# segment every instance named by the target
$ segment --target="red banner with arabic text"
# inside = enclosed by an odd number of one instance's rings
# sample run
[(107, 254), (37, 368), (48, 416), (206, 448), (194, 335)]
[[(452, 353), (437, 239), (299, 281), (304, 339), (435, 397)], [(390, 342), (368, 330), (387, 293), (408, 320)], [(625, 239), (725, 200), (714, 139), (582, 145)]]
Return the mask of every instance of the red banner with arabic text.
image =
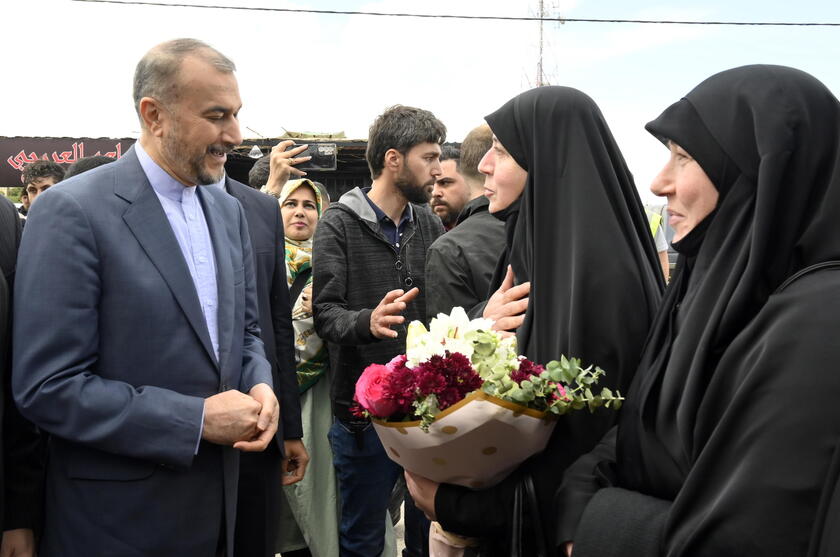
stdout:
[(23, 166), (38, 159), (50, 160), (61, 165), (65, 168), (77, 160), (87, 156), (103, 155), (118, 159), (132, 146), (136, 139), (81, 138), (19, 137), (0, 137), (0, 186), (9, 187), (21, 186), (20, 176)]

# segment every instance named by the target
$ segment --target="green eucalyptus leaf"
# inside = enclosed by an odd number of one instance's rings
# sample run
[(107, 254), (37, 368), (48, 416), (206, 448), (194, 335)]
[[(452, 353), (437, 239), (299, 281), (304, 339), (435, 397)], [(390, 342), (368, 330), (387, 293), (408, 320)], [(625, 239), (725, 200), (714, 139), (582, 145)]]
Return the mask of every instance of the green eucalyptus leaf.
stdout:
[(513, 393), (509, 396), (517, 402), (526, 402), (534, 398), (527, 392), (523, 390), (518, 391)]

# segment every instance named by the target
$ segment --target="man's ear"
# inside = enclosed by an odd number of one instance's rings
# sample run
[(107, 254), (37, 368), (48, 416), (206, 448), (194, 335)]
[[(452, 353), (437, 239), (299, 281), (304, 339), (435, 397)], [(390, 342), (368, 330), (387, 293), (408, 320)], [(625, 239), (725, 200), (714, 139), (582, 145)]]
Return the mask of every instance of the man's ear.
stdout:
[(402, 154), (397, 150), (392, 148), (392, 149), (387, 150), (384, 156), (384, 168), (392, 172), (397, 173), (399, 172), (403, 163), (404, 158)]
[(139, 113), (144, 127), (149, 130), (152, 136), (161, 137), (164, 124), (169, 116), (169, 114), (159, 102), (159, 101), (151, 97), (143, 97), (139, 103)]

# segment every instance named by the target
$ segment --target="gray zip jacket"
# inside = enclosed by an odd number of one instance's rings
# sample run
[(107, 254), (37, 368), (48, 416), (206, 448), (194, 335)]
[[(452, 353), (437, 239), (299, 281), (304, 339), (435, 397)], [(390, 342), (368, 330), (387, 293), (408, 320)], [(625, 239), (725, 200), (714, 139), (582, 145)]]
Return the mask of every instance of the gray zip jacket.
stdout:
[[(414, 320), (425, 321), (425, 261), (428, 248), (445, 231), (439, 219), (426, 205), (410, 204), (412, 216), (405, 229), (398, 249), (391, 245), (383, 234), (374, 212), (361, 189), (355, 188), (344, 195), (325, 212), (316, 229), (312, 255), (314, 324), (317, 334), (329, 344), (333, 413), (340, 419), (354, 419), (348, 410), (353, 401), (356, 380), (370, 363), (386, 364), (398, 354), (404, 353), (407, 324)], [(377, 339), (370, 333), (370, 315), (386, 293), (395, 289), (409, 290), (414, 287), (420, 288), (420, 295), (404, 310), (405, 324), (393, 328), (399, 333), (396, 339)]]

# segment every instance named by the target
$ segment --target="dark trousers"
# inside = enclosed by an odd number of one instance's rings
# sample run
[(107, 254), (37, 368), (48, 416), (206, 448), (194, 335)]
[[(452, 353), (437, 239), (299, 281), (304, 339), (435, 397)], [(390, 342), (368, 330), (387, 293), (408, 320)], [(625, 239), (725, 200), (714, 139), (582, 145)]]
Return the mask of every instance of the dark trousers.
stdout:
[(375, 431), (370, 423), (358, 431), (353, 431), (339, 420), (334, 420), (329, 435), (338, 482), (340, 505), (339, 540), (341, 557), (375, 557), (381, 554), (384, 546), (385, 522), (390, 496), (397, 477), (401, 472), (401, 468), (388, 458)]
[[(402, 474), (398, 479), (391, 497), (391, 511), (392, 517), (399, 516), (399, 507), (404, 504), (404, 517), (405, 547), (402, 553), (402, 557), (429, 557), (429, 538), (430, 522), (422, 511), (416, 507), (403, 478)], [(396, 514), (393, 510), (396, 504)]]
[(430, 522), (422, 511), (416, 507), (410, 494), (406, 492), (404, 509), (405, 547), (403, 551), (403, 557), (429, 557), (429, 538)]
[(236, 527), (234, 540), (235, 556), (240, 557), (274, 557), (280, 518), (280, 509), (279, 498), (281, 494), (282, 457), (274, 439), (263, 452), (253, 453), (242, 453), (240, 457), (240, 473), (238, 493)]

